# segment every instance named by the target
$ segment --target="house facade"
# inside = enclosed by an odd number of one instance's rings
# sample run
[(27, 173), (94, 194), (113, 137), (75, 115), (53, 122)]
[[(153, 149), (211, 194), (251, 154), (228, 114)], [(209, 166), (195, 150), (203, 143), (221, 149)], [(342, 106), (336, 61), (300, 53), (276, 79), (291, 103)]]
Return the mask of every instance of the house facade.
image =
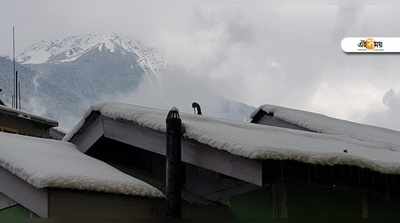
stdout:
[[(160, 190), (146, 182), (129, 174), (123, 169), (118, 169), (106, 163), (82, 153), (74, 144), (62, 141), (5, 133), (0, 133), (0, 222), (89, 222), (165, 222), (165, 196)], [(200, 203), (185, 202), (182, 203), (183, 219), (193, 219), (195, 223), (213, 219), (230, 220), (232, 216), (230, 210), (226, 206), (216, 205), (211, 206)]]
[(58, 131), (52, 129), (58, 126), (58, 122), (50, 119), (31, 114), (18, 110), (4, 106), (0, 105), (0, 131), (5, 132), (23, 135), (45, 138), (53, 138), (58, 137), (59, 140), (62, 137), (56, 134), (50, 134), (54, 131)]
[(157, 219), (163, 205), (163, 194), (154, 187), (144, 182), (125, 174), (118, 170), (100, 161), (87, 156), (76, 149), (73, 144), (61, 141), (6, 133), (0, 133), (0, 222), (87, 222), (91, 219), (97, 222), (128, 222), (128, 220), (136, 219), (140, 222)]
[[(203, 222), (207, 221), (236, 222), (393, 222), (399, 219), (400, 197), (400, 149), (399, 132), (340, 120), (317, 114), (279, 107), (263, 106), (252, 115), (252, 123), (236, 122), (189, 114), (179, 114), (182, 122), (181, 151), (181, 180), (182, 217), (174, 222)], [(0, 133), (0, 222), (12, 220), (17, 222), (65, 222), (165, 222), (167, 179), (167, 133), (166, 118), (169, 111), (118, 103), (106, 103), (92, 107), (77, 126), (60, 141)]]

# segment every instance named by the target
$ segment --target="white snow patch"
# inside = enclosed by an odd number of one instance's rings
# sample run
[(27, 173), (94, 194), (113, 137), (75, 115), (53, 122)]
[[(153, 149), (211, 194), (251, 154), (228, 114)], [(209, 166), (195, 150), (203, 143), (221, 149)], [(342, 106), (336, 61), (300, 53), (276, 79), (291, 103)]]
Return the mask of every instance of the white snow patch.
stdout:
[(343, 136), (371, 143), (376, 144), (378, 148), (400, 151), (400, 132), (394, 130), (373, 126), (347, 121), (326, 116), (321, 114), (298, 110), (272, 105), (262, 105), (251, 115), (251, 119), (260, 109), (268, 113), (273, 113), (275, 117), (285, 121), (319, 133)]
[[(189, 114), (180, 113), (183, 122), (185, 131), (184, 137), (192, 139), (215, 148), (229, 152), (233, 154), (253, 159), (295, 160), (307, 163), (327, 165), (351, 165), (369, 169), (383, 173), (400, 174), (400, 155), (399, 148), (386, 147), (379, 143), (374, 143), (344, 136), (315, 133), (282, 128), (241, 122), (236, 122)], [(87, 112), (84, 117), (64, 139), (68, 140), (72, 138), (84, 124), (85, 120), (93, 111), (97, 111), (110, 118), (127, 120), (139, 125), (159, 131), (165, 132), (166, 127), (164, 121), (169, 111), (119, 103), (104, 103), (92, 107)]]
[(88, 156), (77, 150), (73, 144), (67, 142), (31, 137), (5, 133), (0, 132), (0, 166), (37, 188), (64, 188), (95, 191), (139, 196), (160, 197), (164, 196), (160, 191), (144, 182), (125, 174), (103, 162)]
[(114, 52), (115, 51), (115, 47), (111, 40), (110, 41), (109, 39), (104, 41), (105, 43), (104, 44), (107, 49), (109, 49), (110, 52)]

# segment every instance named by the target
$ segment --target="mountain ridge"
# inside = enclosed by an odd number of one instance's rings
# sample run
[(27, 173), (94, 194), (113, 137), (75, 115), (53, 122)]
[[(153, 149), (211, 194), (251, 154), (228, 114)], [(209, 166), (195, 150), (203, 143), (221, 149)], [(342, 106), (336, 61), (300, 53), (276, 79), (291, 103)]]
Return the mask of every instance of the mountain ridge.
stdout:
[(125, 54), (133, 53), (137, 55), (139, 63), (146, 72), (156, 73), (161, 71), (166, 66), (166, 62), (158, 52), (153, 48), (147, 47), (138, 41), (125, 36), (114, 33), (106, 34), (89, 33), (82, 35), (75, 35), (51, 41), (43, 40), (33, 44), (17, 55), (17, 62), (24, 64), (39, 64), (50, 63), (54, 64), (61, 63), (66, 63), (75, 61), (97, 47), (101, 51), (106, 50), (112, 53), (118, 51), (118, 53)]

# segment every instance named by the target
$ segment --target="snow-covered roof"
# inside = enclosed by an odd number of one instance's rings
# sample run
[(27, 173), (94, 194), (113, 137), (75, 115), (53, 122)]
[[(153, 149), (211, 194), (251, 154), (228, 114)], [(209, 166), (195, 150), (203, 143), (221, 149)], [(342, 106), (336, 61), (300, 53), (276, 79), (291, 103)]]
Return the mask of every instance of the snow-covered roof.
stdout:
[(261, 110), (268, 113), (272, 113), (274, 117), (290, 123), (310, 130), (315, 132), (346, 137), (375, 144), (380, 148), (392, 150), (400, 151), (400, 132), (394, 130), (368, 125), (353, 122), (329, 117), (321, 114), (288, 108), (267, 104), (259, 107), (251, 116), (252, 119)]
[[(307, 163), (327, 165), (335, 165), (339, 164), (356, 166), (384, 173), (396, 174), (400, 174), (400, 148), (391, 146), (381, 143), (376, 143), (338, 135), (323, 134), (255, 124), (243, 122), (236, 122), (183, 113), (181, 115), (185, 130), (184, 136), (217, 149), (223, 150), (233, 154), (253, 159), (295, 160)], [(75, 135), (84, 124), (87, 117), (94, 111), (99, 112), (104, 116), (114, 119), (119, 119), (131, 121), (135, 124), (159, 131), (166, 132), (165, 119), (168, 111), (132, 105), (117, 103), (105, 103), (91, 107), (80, 122), (63, 140), (69, 140)]]
[(63, 188), (104, 192), (130, 195), (156, 197), (161, 197), (162, 193), (160, 191), (148, 184), (123, 173), (103, 162), (88, 156), (77, 150), (73, 144), (66, 142), (5, 133), (0, 132), (0, 166), (33, 186), (37, 188)]
[(58, 122), (50, 119), (21, 111), (22, 110), (19, 110), (5, 106), (0, 105), (0, 113), (5, 113), (9, 115), (15, 116), (24, 119), (26, 119), (42, 123), (43, 124), (45, 124), (51, 127), (55, 127), (58, 126)]

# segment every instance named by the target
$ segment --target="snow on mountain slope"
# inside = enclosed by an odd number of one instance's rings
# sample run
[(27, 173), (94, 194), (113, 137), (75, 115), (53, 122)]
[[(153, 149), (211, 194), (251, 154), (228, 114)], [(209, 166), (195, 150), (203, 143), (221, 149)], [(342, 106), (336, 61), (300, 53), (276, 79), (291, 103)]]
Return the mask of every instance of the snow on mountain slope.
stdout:
[(146, 47), (138, 41), (130, 39), (124, 36), (118, 35), (114, 33), (110, 34), (96, 34), (90, 33), (90, 34), (71, 36), (61, 39), (53, 41), (41, 41), (31, 46), (18, 55), (17, 60), (19, 63), (26, 64), (42, 64), (47, 63), (51, 64), (66, 63), (75, 61), (89, 52), (96, 48), (101, 51), (106, 50), (112, 53), (118, 53), (125, 54), (134, 53), (138, 58), (138, 62), (146, 72), (157, 73), (164, 68), (166, 63), (160, 55), (152, 48)]

